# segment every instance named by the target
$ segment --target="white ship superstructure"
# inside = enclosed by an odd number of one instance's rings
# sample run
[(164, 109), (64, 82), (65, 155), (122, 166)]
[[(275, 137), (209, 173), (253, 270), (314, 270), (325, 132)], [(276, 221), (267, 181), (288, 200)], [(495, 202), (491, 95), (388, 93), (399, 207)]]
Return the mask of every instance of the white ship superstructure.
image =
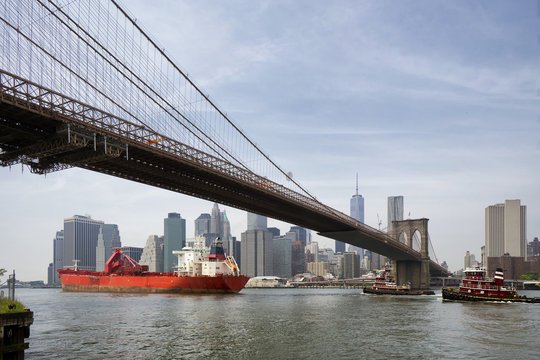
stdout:
[(238, 275), (239, 271), (238, 266), (232, 256), (225, 256), (221, 242), (218, 237), (212, 245), (211, 249), (206, 248), (202, 243), (196, 243), (191, 247), (185, 247), (180, 251), (173, 251), (173, 254), (177, 256), (178, 260), (178, 264), (176, 272), (179, 276), (202, 276), (231, 275)]

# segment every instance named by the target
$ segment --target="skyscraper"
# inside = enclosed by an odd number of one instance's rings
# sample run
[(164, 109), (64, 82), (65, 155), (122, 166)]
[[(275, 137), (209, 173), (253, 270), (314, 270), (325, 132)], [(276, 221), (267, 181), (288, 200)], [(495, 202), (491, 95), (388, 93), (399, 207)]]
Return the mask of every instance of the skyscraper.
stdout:
[(472, 260), (471, 255), (469, 251), (466, 251), (466, 253), (464, 257), (464, 269), (471, 268), (472, 266)]
[(247, 230), (241, 234), (241, 272), (251, 277), (269, 275), (273, 275), (273, 261), (272, 234), (270, 231), (263, 229), (255, 229), (253, 230)]
[(195, 237), (199, 236), (203, 236), (205, 234), (210, 233), (211, 215), (207, 213), (202, 213), (195, 221), (195, 228), (194, 235)]
[(56, 235), (53, 241), (53, 283), (59, 283), (60, 281), (57, 271), (59, 269), (63, 269), (63, 250), (64, 234), (64, 230), (56, 231)]
[(313, 259), (312, 263), (313, 262), (317, 262), (320, 260), (318, 259), (319, 251), (318, 242), (312, 242), (314, 241), (310, 242), (305, 246), (305, 250), (306, 254), (308, 252), (312, 255)]
[(241, 271), (252, 278), (254, 276), (273, 275), (273, 249), (272, 245), (273, 233), (267, 230), (267, 217), (247, 212), (247, 230), (241, 234)]
[(177, 264), (177, 259), (172, 253), (173, 250), (181, 250), (185, 245), (186, 240), (185, 219), (182, 219), (179, 213), (174, 213), (168, 213), (168, 217), (164, 219), (164, 258), (163, 262), (164, 266), (164, 272), (172, 272)]
[(486, 207), (485, 212), (485, 235), (486, 257), (499, 257), (506, 253), (510, 254), (510, 256), (526, 257), (526, 206), (520, 204), (520, 200), (505, 200), (505, 204), (498, 204)]
[(103, 271), (105, 266), (106, 261), (110, 258), (114, 249), (122, 247), (118, 226), (115, 224), (104, 224), (100, 226), (96, 250), (96, 271)]
[(137, 262), (140, 262), (141, 256), (142, 256), (143, 248), (138, 247), (124, 246), (121, 249), (123, 253), (131, 258)]
[(356, 182), (356, 194), (352, 196), (351, 200), (350, 201), (350, 216), (364, 224), (364, 199), (362, 195), (358, 194), (358, 175), (357, 173)]
[(345, 251), (345, 243), (340, 241), (335, 240), (335, 253), (339, 253), (343, 254)]
[(142, 265), (149, 265), (149, 272), (163, 272), (163, 260), (164, 258), (163, 245), (157, 235), (150, 235), (147, 240), (145, 247), (143, 249), (139, 263)]
[(217, 203), (214, 203), (214, 205), (211, 211), (211, 212), (210, 233), (219, 234), (223, 233), (222, 232), (222, 215), (220, 211)]
[(260, 215), (248, 212), (247, 213), (247, 230), (257, 230), (262, 229), (266, 230), (267, 228), (267, 217), (265, 216)]
[(99, 229), (98, 239), (96, 249), (96, 271), (103, 271), (105, 268), (105, 264), (108, 259), (107, 257), (106, 259), (106, 253), (105, 240), (103, 234), (103, 228), (102, 225)]
[[(350, 216), (355, 219), (364, 224), (364, 199), (362, 195), (358, 194), (358, 173), (356, 176), (356, 194), (351, 197), (350, 204)], [(364, 256), (364, 251), (362, 248), (354, 246), (349, 246), (349, 251), (356, 251), (360, 257), (362, 260)], [(343, 252), (345, 250), (343, 247)]]
[(268, 228), (267, 228), (271, 233), (272, 231), (273, 237), (279, 237), (280, 235), (280, 229), (275, 227), (270, 227)]
[(297, 241), (301, 241), (304, 247), (307, 243), (307, 231), (305, 228), (298, 226), (291, 226), (290, 230), (288, 231), (293, 232), (295, 232), (297, 235)]
[(292, 262), (291, 264), (292, 256), (291, 252), (292, 250), (292, 241), (291, 236), (283, 235), (285, 236), (278, 236), (273, 238), (273, 275), (284, 278), (290, 278), (292, 275)]
[[(404, 196), (389, 196), (387, 199), (387, 227), (386, 232), (390, 233), (392, 229), (392, 221), (402, 221), (404, 213)], [(387, 261), (386, 257), (379, 255), (379, 264), (378, 268), (383, 267)]]
[(49, 263), (47, 270), (47, 284), (49, 285), (53, 285), (54, 283), (54, 275), (53, 270), (54, 272), (54, 267), (53, 263)]
[(225, 253), (229, 255), (233, 253), (233, 239), (232, 239), (230, 223), (227, 216), (226, 211), (220, 211), (218, 204), (214, 203), (211, 214), (201, 214), (195, 221), (195, 237), (200, 236), (205, 238), (205, 246), (209, 247), (214, 240), (218, 237), (220, 237), (222, 241)]
[(227, 255), (231, 255), (233, 253), (234, 247), (233, 240), (231, 234), (231, 232), (230, 223), (226, 214), (226, 213), (225, 209), (221, 214), (222, 214), (222, 231), (220, 235), (223, 244), (224, 250)]
[(387, 212), (387, 232), (391, 232), (392, 221), (403, 221), (404, 205), (404, 200), (403, 196), (389, 196), (387, 199), (388, 203)]
[(360, 276), (360, 257), (357, 253), (347, 252), (343, 254), (343, 277), (346, 279), (350, 279), (355, 278)]
[(79, 260), (78, 266), (83, 270), (89, 270), (94, 271), (96, 267), (96, 249), (99, 231), (104, 222), (93, 219), (89, 216), (74, 215), (73, 217), (64, 219), (63, 263), (63, 266), (69, 266), (73, 265), (73, 260)]

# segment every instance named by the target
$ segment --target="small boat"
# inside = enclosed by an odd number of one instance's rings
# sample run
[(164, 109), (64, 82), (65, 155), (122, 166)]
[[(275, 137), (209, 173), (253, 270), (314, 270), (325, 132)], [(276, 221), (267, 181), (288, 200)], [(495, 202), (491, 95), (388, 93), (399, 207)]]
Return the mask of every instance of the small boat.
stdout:
[(373, 286), (369, 287), (364, 287), (363, 292), (367, 294), (387, 295), (434, 295), (434, 292), (431, 290), (412, 290), (410, 284), (397, 285), (392, 279), (391, 270), (388, 266), (376, 278)]
[(141, 265), (122, 252), (119, 248), (115, 249), (105, 265), (105, 270), (100, 272), (80, 270), (76, 265), (73, 269), (57, 270), (61, 281), (63, 291), (86, 292), (114, 292), (137, 293), (236, 293), (243, 289), (250, 277), (240, 274), (238, 266), (233, 257), (225, 255), (221, 242), (218, 237), (214, 242), (210, 250), (202, 246), (190, 248), (186, 247), (181, 251), (172, 251), (178, 258), (178, 265), (175, 272), (169, 273), (157, 273), (148, 271), (148, 266)]
[(540, 298), (529, 298), (525, 296), (520, 296), (514, 289), (510, 289), (503, 286), (504, 277), (502, 268), (497, 268), (493, 279), (486, 277), (486, 268), (479, 266), (465, 269), (465, 276), (459, 288), (442, 288), (442, 294), (443, 300), (474, 301), (487, 301), (512, 302), (535, 303), (540, 303)]

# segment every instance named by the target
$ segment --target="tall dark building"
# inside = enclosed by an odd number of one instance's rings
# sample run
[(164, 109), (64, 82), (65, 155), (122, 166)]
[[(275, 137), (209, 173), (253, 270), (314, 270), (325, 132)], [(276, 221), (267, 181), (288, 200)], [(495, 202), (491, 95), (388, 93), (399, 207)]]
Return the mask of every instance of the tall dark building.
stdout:
[(103, 221), (95, 220), (88, 216), (74, 215), (73, 217), (64, 219), (63, 261), (63, 266), (73, 266), (73, 260), (79, 260), (78, 265), (80, 269), (95, 271), (96, 267), (96, 249), (99, 231), (100, 227), (105, 223)]
[(307, 242), (307, 232), (305, 228), (298, 226), (291, 226), (290, 230), (288, 231), (297, 233), (297, 241), (301, 241), (303, 244), (305, 246)]
[(48, 276), (47, 279), (48, 280), (47, 283), (49, 285), (53, 285), (54, 283), (54, 267), (53, 263), (49, 263), (49, 265), (47, 271)]
[(233, 255), (237, 264), (240, 269), (242, 268), (241, 265), (242, 260), (241, 255), (241, 241), (239, 241), (235, 238), (237, 237), (233, 237), (233, 241), (234, 247)]
[(211, 223), (211, 215), (207, 213), (202, 213), (195, 221), (195, 229), (194, 234), (197, 238), (197, 236), (202, 236), (205, 234), (210, 233)]
[(345, 243), (340, 241), (335, 240), (335, 253), (344, 253), (345, 251)]
[(122, 246), (121, 249), (123, 253), (131, 258), (137, 262), (140, 262), (141, 257), (143, 250), (143, 248), (138, 247)]
[(164, 219), (164, 271), (169, 272), (173, 271), (173, 267), (177, 265), (176, 257), (172, 253), (173, 250), (181, 250), (186, 244), (186, 230), (185, 219), (182, 219), (179, 213), (169, 213), (167, 218)]
[(273, 234), (273, 237), (279, 237), (280, 235), (280, 229), (275, 227), (271, 227), (267, 228), (268, 230), (269, 231)]
[(241, 234), (241, 272), (251, 277), (268, 275), (273, 275), (273, 250), (272, 233), (265, 229), (258, 229), (254, 230), (247, 230)]
[(346, 252), (343, 256), (343, 278), (348, 279), (356, 278), (360, 276), (360, 257), (358, 254), (351, 252)]
[[(64, 230), (56, 231), (56, 235), (53, 241), (53, 283), (59, 283), (60, 281), (57, 271), (59, 269), (63, 269), (63, 252), (64, 234)], [(70, 263), (66, 265), (71, 265)]]
[(529, 253), (526, 255), (531, 256), (535, 256), (540, 255), (540, 242), (537, 236), (533, 239), (533, 241), (529, 242), (528, 247), (529, 249), (530, 247), (530, 255)]
[(304, 251), (305, 247), (302, 241), (292, 241), (291, 250), (291, 269), (292, 275), (300, 274), (305, 272), (305, 253)]

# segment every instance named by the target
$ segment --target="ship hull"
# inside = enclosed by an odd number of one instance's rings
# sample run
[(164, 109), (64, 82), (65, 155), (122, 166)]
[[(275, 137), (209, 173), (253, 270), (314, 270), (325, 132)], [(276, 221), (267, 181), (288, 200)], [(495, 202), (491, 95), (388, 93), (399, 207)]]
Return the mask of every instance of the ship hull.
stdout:
[(103, 292), (126, 293), (236, 293), (243, 289), (249, 278), (242, 275), (236, 276), (228, 275), (206, 276), (177, 276), (173, 274), (137, 275), (102, 275), (98, 273), (94, 274), (76, 274), (75, 270), (70, 273), (63, 271), (59, 274), (62, 284), (62, 290), (68, 292)]
[(531, 303), (540, 303), (540, 298), (529, 298), (524, 296), (510, 297), (502, 297), (490, 296), (476, 295), (462, 294), (459, 290), (450, 288), (442, 288), (442, 294), (443, 300), (468, 301), (478, 302), (479, 301), (487, 301), (508, 302)]
[(363, 292), (367, 294), (388, 295), (434, 295), (434, 292), (431, 290), (421, 290), (399, 289), (377, 289), (370, 287), (365, 287), (364, 289), (363, 287)]

